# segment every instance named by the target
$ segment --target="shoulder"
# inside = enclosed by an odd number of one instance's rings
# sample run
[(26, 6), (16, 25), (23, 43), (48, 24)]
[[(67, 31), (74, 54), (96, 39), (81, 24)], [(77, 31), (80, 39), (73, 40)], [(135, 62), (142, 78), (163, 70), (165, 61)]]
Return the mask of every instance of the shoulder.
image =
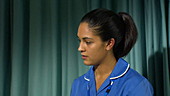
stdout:
[(78, 96), (78, 94), (80, 94), (85, 88), (85, 82), (86, 82), (84, 78), (84, 75), (83, 75), (79, 77), (73, 81), (71, 91), (71, 95), (69, 96)]
[(125, 76), (126, 82), (125, 84), (127, 87), (128, 94), (131, 94), (133, 96), (153, 96), (153, 90), (152, 86), (148, 80), (143, 76), (141, 75), (136, 71), (130, 68), (126, 75)]
[(74, 80), (72, 84), (72, 87), (76, 86), (81, 85), (81, 83), (85, 82), (84, 77), (84, 75), (83, 75), (79, 77)]
[[(89, 83), (90, 79), (89, 79), (93, 71), (93, 69), (92, 71), (93, 67), (91, 67), (88, 72), (87, 72), (83, 75), (74, 80), (72, 84), (72, 89), (71, 90), (72, 92), (70, 93), (77, 93), (75, 94), (82, 92), (84, 90), (86, 90), (87, 84), (88, 81)], [(76, 95), (72, 95), (70, 96), (74, 96)]]
[(147, 78), (145, 78), (145, 77), (141, 75), (136, 71), (133, 69), (129, 68), (128, 72), (126, 74), (126, 79), (130, 82), (131, 80), (134, 84), (137, 83), (138, 83)]

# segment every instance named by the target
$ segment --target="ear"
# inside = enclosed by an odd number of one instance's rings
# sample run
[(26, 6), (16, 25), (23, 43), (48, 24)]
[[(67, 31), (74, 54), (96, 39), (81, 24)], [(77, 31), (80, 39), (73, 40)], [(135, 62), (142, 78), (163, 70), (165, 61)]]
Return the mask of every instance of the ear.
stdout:
[(115, 43), (115, 39), (113, 38), (111, 38), (106, 44), (106, 50), (111, 50), (113, 47)]

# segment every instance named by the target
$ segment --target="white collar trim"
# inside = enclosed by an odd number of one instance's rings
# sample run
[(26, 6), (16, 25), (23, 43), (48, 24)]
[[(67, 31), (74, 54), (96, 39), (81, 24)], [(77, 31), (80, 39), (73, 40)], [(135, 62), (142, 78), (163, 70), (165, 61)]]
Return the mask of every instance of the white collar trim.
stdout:
[(90, 81), (90, 79), (87, 79), (84, 75), (84, 78), (85, 80)]
[(118, 76), (110, 78), (111, 79), (117, 79), (121, 77), (126, 74), (129, 68), (130, 68), (130, 64), (129, 63), (126, 69), (123, 73)]
[[(111, 79), (117, 79), (125, 75), (130, 67), (130, 65), (129, 63), (126, 69), (123, 73), (118, 76), (114, 77), (109, 78)], [(86, 81), (90, 81), (90, 79), (89, 79), (84, 76), (84, 78)]]

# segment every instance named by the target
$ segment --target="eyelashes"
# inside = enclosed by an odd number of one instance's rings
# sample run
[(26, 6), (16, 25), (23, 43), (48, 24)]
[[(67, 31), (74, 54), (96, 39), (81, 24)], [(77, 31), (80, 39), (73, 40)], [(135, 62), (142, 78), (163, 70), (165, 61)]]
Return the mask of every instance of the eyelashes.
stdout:
[(93, 43), (93, 39), (88, 37), (85, 37), (81, 39), (79, 37), (78, 39), (79, 45), (81, 42), (87, 45), (89, 45)]
[(84, 42), (88, 45), (89, 45), (93, 42), (89, 41)]
[(92, 44), (94, 42), (90, 41), (85, 41), (87, 40), (81, 41), (79, 38), (78, 41), (79, 45), (82, 41), (83, 42), (88, 45)]

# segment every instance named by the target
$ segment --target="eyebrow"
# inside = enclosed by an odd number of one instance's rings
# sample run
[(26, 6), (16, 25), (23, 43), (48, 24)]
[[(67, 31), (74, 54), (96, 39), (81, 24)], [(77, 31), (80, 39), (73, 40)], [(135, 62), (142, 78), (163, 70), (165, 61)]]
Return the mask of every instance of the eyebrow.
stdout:
[[(84, 40), (88, 39), (92, 39), (94, 38), (86, 37), (81, 38)], [(78, 39), (81, 39), (78, 37), (77, 35)]]
[(82, 38), (83, 40), (88, 39), (92, 39), (94, 38), (85, 37)]

